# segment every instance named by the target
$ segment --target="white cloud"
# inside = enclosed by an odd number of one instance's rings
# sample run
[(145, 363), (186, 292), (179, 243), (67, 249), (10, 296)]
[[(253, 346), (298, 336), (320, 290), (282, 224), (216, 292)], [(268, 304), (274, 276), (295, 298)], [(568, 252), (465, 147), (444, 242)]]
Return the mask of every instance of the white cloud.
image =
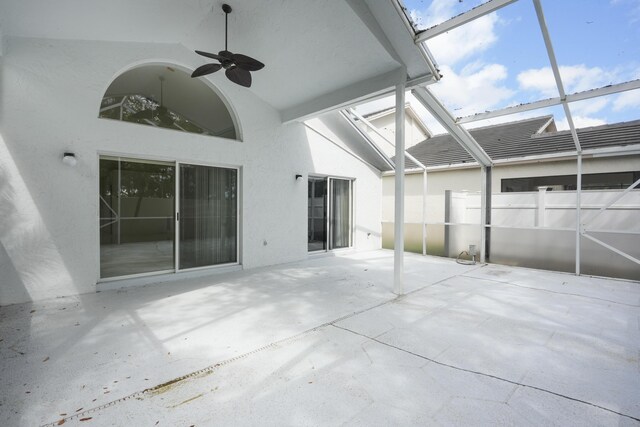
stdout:
[[(494, 44), (498, 40), (495, 31), (495, 26), (499, 19), (496, 12), (482, 17), (432, 39), (427, 42), (427, 46), (432, 52), (437, 64), (451, 66), (463, 60), (482, 53)], [(434, 0), (426, 10), (411, 10), (410, 15), (414, 22), (419, 22), (422, 28), (427, 28), (440, 23), (455, 15), (455, 7), (456, 3), (450, 0)]]
[(469, 10), (485, 2), (487, 0), (477, 0), (467, 1), (464, 6), (460, 5), (461, 1), (451, 0), (432, 0), (428, 7), (423, 10), (414, 9), (409, 11), (410, 16), (413, 21), (418, 27), (418, 28), (425, 29), (441, 23), (466, 10)]
[(456, 116), (463, 116), (502, 107), (515, 93), (503, 84), (509, 74), (505, 66), (498, 64), (486, 64), (474, 63), (467, 66), (458, 74), (449, 67), (442, 67), (443, 79), (438, 83), (432, 86), (434, 92), (452, 112)]
[(610, 99), (603, 97), (595, 98), (572, 103), (570, 103), (570, 107), (572, 114), (580, 116), (585, 116), (589, 115), (594, 114), (601, 111), (610, 104)]
[(613, 103), (613, 111), (618, 112), (622, 111), (629, 108), (636, 108), (640, 107), (640, 89), (622, 93), (617, 97)]
[[(560, 74), (566, 93), (571, 93), (583, 91), (607, 85), (616, 80), (616, 71), (608, 72), (599, 67), (588, 67), (584, 65), (573, 65), (571, 66), (559, 66)], [(517, 79), (521, 89), (526, 90), (539, 92), (541, 97), (558, 97), (558, 92), (551, 67), (542, 67), (544, 68), (526, 70), (518, 74)]]
[(473, 56), (478, 55), (490, 48), (498, 39), (493, 28), (498, 20), (497, 14), (491, 14), (478, 19), (447, 33), (441, 35), (427, 42), (427, 45), (432, 52), (437, 63), (451, 66), (463, 60)]
[[(575, 128), (582, 128), (603, 125), (608, 123), (605, 120), (597, 118), (584, 116), (572, 115), (573, 120)], [(558, 130), (568, 130), (569, 128), (568, 122), (566, 118), (564, 118), (556, 122)]]

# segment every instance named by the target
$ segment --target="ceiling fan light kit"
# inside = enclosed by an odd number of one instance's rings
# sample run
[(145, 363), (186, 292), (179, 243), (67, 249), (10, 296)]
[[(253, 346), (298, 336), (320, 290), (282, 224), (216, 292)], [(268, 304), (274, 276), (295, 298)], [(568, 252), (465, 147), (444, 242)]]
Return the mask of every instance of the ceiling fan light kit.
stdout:
[(252, 82), (251, 71), (257, 71), (263, 68), (264, 64), (255, 59), (245, 55), (232, 53), (228, 49), (227, 43), (228, 39), (228, 15), (232, 10), (228, 4), (223, 4), (222, 9), (225, 14), (225, 49), (215, 54), (197, 50), (195, 52), (200, 55), (219, 61), (219, 63), (214, 63), (206, 64), (197, 68), (191, 75), (192, 78), (199, 77), (213, 73), (224, 68), (227, 78), (237, 84), (246, 87), (250, 87)]

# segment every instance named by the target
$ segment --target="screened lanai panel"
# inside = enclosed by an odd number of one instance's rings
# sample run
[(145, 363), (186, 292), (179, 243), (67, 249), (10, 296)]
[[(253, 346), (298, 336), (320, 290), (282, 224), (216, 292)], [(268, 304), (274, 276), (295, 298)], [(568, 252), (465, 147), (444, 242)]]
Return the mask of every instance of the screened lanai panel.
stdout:
[(569, 87), (568, 93), (574, 90), (586, 90), (596, 87), (600, 87), (640, 78), (638, 71), (638, 59), (640, 55), (640, 32), (637, 27), (640, 14), (639, 3), (635, 0), (589, 1), (579, 0), (567, 0), (559, 1), (545, 0), (543, 4), (546, 20), (560, 67), (560, 73), (563, 80)]
[[(496, 11), (429, 39), (425, 43), (432, 53), (444, 76), (441, 81), (431, 87), (434, 93), (457, 118), (556, 96), (557, 96), (552, 74), (542, 85), (540, 80), (547, 77), (547, 71), (551, 73), (548, 57), (533, 5), (531, 1), (518, 1)], [(456, 2), (434, 2), (430, 5), (439, 4), (442, 9), (453, 8)]]
[(238, 226), (237, 209), (237, 170), (225, 168), (180, 164), (180, 258), (179, 268), (183, 269), (237, 262), (237, 230)]
[(432, 27), (463, 13), (467, 12), (478, 6), (488, 2), (488, 0), (446, 1), (440, 1), (434, 0), (430, 1), (418, 0), (401, 0), (400, 4), (404, 6), (405, 14), (409, 19), (415, 31), (418, 32)]

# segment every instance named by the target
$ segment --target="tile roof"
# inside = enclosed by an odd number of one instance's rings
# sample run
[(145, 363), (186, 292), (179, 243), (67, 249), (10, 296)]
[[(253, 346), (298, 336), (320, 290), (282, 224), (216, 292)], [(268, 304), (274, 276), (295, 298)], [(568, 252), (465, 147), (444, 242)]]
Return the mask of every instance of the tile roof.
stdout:
[[(536, 133), (553, 117), (548, 115), (540, 117), (502, 124), (489, 126), (470, 130), (471, 134), (493, 160), (516, 158), (531, 156), (576, 151), (570, 131)], [(443, 134), (432, 137), (406, 150), (428, 167), (454, 164), (473, 163), (474, 159), (448, 134)], [(576, 130), (583, 150), (606, 147), (640, 144), (640, 120), (580, 129)], [(417, 167), (407, 159), (406, 164), (407, 169)]]

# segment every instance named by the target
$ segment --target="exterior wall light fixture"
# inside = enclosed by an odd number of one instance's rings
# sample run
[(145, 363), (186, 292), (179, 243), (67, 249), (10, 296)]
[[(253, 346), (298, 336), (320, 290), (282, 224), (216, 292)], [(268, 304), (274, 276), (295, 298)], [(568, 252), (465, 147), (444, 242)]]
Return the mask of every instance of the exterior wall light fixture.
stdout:
[(64, 151), (62, 160), (64, 164), (69, 166), (72, 167), (76, 165), (77, 164), (77, 160), (74, 153), (72, 152), (65, 152)]
[(296, 181), (301, 181), (303, 178), (304, 177), (300, 174), (296, 174), (295, 177)]

